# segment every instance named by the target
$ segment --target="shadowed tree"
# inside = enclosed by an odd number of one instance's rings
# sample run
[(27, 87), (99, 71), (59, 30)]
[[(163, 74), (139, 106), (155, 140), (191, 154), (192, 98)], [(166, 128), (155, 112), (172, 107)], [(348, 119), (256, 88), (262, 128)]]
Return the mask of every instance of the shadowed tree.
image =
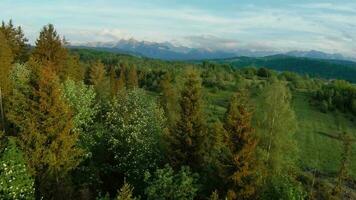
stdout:
[(134, 65), (132, 66), (131, 66), (128, 72), (127, 83), (128, 90), (129, 89), (137, 88), (138, 86), (138, 79), (136, 67)]
[(169, 147), (170, 154), (169, 158), (173, 167), (178, 168), (183, 165), (190, 166), (195, 171), (200, 170), (204, 160), (204, 156), (207, 152), (206, 145), (208, 139), (203, 110), (201, 81), (198, 73), (193, 70), (188, 70), (185, 75), (186, 79), (181, 93), (179, 102), (180, 108), (179, 119), (175, 127), (171, 132), (169, 138), (170, 142)]
[(11, 19), (7, 24), (3, 21), (0, 30), (4, 35), (4, 36), (8, 42), (8, 46), (9, 45), (11, 50), (14, 55), (14, 59), (18, 62), (24, 62), (26, 61), (28, 56), (29, 46), (30, 45), (26, 44), (28, 40), (25, 37), (22, 29), (20, 26), (16, 27), (13, 24)]
[(49, 67), (58, 75), (62, 78), (65, 68), (66, 63), (68, 56), (67, 50), (64, 46), (65, 42), (57, 33), (53, 25), (49, 23), (49, 25), (43, 27), (40, 33), (39, 37), (36, 41), (35, 45), (36, 45), (35, 49), (33, 50), (32, 57), (35, 61), (45, 67)]
[(224, 166), (225, 166), (224, 171), (226, 183), (228, 187), (228, 199), (247, 199), (254, 195), (257, 186), (256, 167), (256, 149), (257, 141), (254, 135), (254, 131), (251, 125), (251, 114), (247, 95), (245, 91), (241, 91), (232, 97), (225, 115), (225, 122), (224, 127), (226, 131), (225, 144), (227, 149), (228, 159)]
[(15, 82), (14, 97), (10, 105), (23, 109), (14, 109), (9, 112), (9, 120), (16, 126), (19, 131), (19, 142), (28, 162), (29, 166), (36, 178), (35, 180), (37, 197), (42, 196), (46, 199), (62, 199), (70, 197), (70, 192), (67, 190), (66, 183), (68, 173), (79, 164), (82, 151), (76, 147), (78, 135), (72, 131), (72, 115), (68, 106), (62, 96), (58, 78), (50, 67), (41, 67), (38, 75), (34, 76), (40, 78), (35, 80), (26, 80), (27, 83), (31, 83), (31, 85), (20, 84), (20, 81)]

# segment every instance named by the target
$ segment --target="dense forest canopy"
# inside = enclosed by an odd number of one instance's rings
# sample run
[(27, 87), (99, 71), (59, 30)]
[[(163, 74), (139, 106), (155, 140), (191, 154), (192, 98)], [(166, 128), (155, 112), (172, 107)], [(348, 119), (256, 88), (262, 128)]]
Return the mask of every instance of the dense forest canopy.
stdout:
[[(67, 43), (51, 24), (44, 26), (33, 48), (30, 48), (22, 29), (10, 21), (0, 26), (0, 107), (1, 111), (0, 150), (0, 199), (149, 199), (230, 199), (356, 199), (356, 86), (346, 81), (355, 81), (356, 68), (353, 64), (291, 58), (240, 58), (236, 60), (219, 60), (199, 62), (185, 62), (167, 61), (85, 49), (67, 49)], [(327, 78), (337, 78), (346, 80), (331, 80)]]

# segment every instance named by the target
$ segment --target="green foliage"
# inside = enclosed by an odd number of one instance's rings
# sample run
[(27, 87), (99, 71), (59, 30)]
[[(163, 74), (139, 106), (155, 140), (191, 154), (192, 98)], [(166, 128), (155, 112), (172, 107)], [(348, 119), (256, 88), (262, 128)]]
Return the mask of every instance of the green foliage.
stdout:
[(336, 109), (338, 109), (345, 113), (350, 112), (356, 115), (356, 87), (353, 85), (345, 81), (335, 81), (333, 82), (325, 85), (319, 90), (315, 93), (314, 99), (317, 100), (322, 111), (332, 111)]
[(34, 196), (35, 189), (34, 186), (34, 180), (27, 169), (26, 163), (21, 152), (16, 145), (15, 139), (11, 138), (8, 142), (8, 144), (1, 156), (0, 161), (0, 198), (4, 200), (10, 200), (15, 199), (28, 200), (35, 199)]
[(254, 134), (254, 130), (251, 125), (251, 118), (252, 114), (249, 109), (248, 97), (246, 91), (241, 91), (232, 97), (225, 116), (225, 122), (224, 127), (226, 131), (226, 135), (224, 140), (227, 150), (227, 154), (228, 160), (223, 160), (225, 178), (223, 179), (227, 182), (230, 198), (233, 199), (247, 199), (254, 195), (257, 187), (258, 178), (257, 177), (257, 170), (256, 151), (257, 141)]
[(147, 199), (156, 200), (174, 199), (177, 200), (192, 200), (196, 197), (198, 189), (197, 182), (197, 175), (190, 172), (189, 167), (182, 167), (179, 172), (174, 172), (172, 168), (168, 164), (162, 169), (157, 169), (155, 173), (151, 174), (147, 172), (145, 175), (145, 181), (148, 185), (145, 191), (146, 196), (147, 194)]
[(144, 171), (156, 168), (158, 163), (162, 157), (160, 146), (162, 136), (165, 123), (164, 115), (162, 110), (158, 108), (154, 101), (151, 100), (143, 90), (135, 89), (119, 96), (113, 100), (106, 117), (106, 123), (109, 146), (109, 150), (113, 153), (117, 168), (131, 181), (135, 182), (142, 178)]
[(137, 198), (133, 197), (133, 190), (134, 188), (129, 184), (125, 182), (123, 186), (122, 186), (118, 192), (117, 198), (115, 199), (120, 200), (134, 200)]
[(70, 107), (73, 113), (73, 120), (72, 118), (73, 126), (73, 131), (80, 133), (80, 140), (81, 144), (85, 149), (89, 149), (94, 143), (92, 136), (87, 132), (93, 124), (95, 116), (98, 112), (99, 107), (96, 103), (96, 94), (92, 86), (87, 86), (82, 82), (77, 82), (77, 83), (73, 81), (68, 79), (63, 84), (63, 95)]
[(303, 200), (306, 198), (306, 194), (301, 184), (299, 183), (287, 176), (273, 176), (265, 185), (265, 187), (261, 195), (260, 199), (265, 200), (269, 200), (273, 199), (278, 200)]
[(0, 30), (0, 87), (2, 91), (3, 94), (6, 98), (10, 91), (10, 83), (9, 76), (12, 66), (12, 64), (14, 57), (9, 44), (7, 40)]
[(294, 112), (290, 104), (291, 98), (291, 94), (290, 92), (283, 82), (276, 81), (267, 86), (266, 87), (260, 97), (260, 103), (257, 108), (260, 109), (256, 112), (257, 128), (260, 139), (260, 146), (266, 166), (270, 174), (277, 174), (289, 172), (295, 165), (295, 161), (297, 157), (297, 149), (296, 142), (294, 138), (294, 134), (297, 126)]
[(48, 26), (44, 26), (40, 33), (39, 37), (36, 41), (36, 46), (32, 53), (32, 57), (35, 61), (41, 65), (51, 68), (60, 78), (64, 79), (64, 73), (67, 60), (68, 56), (68, 52), (64, 45), (66, 43), (57, 33), (53, 25), (51, 24), (46, 25)]
[[(2, 20), (2, 25), (0, 26), (0, 30), (7, 40), (11, 50), (14, 55), (14, 59), (18, 62), (24, 62), (27, 58), (28, 54), (29, 46), (27, 43), (28, 41), (25, 37), (22, 29), (20, 26), (16, 27), (13, 24), (11, 19), (7, 24), (3, 21)], [(2, 38), (0, 41), (3, 41)]]
[(196, 71), (190, 70), (185, 73), (186, 80), (182, 89), (179, 102), (180, 108), (180, 117), (175, 128), (174, 127), (170, 134), (170, 148), (169, 146), (170, 153), (169, 158), (173, 166), (176, 167), (186, 165), (190, 167), (194, 170), (199, 170), (203, 163), (204, 156), (207, 152), (206, 146), (207, 140), (207, 132), (205, 124), (204, 111), (203, 113), (202, 90), (201, 81), (199, 75)]

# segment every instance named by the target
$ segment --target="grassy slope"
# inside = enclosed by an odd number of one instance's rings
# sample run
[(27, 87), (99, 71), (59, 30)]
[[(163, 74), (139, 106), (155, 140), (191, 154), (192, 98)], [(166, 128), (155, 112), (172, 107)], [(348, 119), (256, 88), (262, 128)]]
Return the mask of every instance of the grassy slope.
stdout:
[[(314, 106), (310, 104), (308, 94), (301, 92), (293, 92), (293, 101), (292, 105), (296, 113), (299, 127), (297, 132), (296, 137), (300, 151), (301, 159), (301, 165), (305, 168), (315, 168), (319, 171), (325, 173), (331, 174), (336, 173), (339, 165), (340, 155), (342, 148), (342, 142), (332, 137), (338, 134), (338, 121), (342, 122), (346, 130), (356, 138), (356, 122), (353, 122), (341, 113), (322, 113)], [(220, 117), (222, 117), (229, 99), (233, 93), (232, 91), (223, 91), (213, 92), (212, 89), (206, 89), (205, 93), (207, 97), (206, 98), (211, 103), (206, 106), (211, 120)], [(356, 177), (356, 143), (354, 143), (353, 147), (350, 170), (353, 177)]]
[[(299, 124), (299, 128), (296, 135), (300, 151), (302, 166), (314, 168), (318, 169), (323, 172), (331, 173), (335, 173), (338, 168), (340, 158), (340, 154), (342, 150), (342, 142), (335, 138), (339, 132), (338, 123), (339, 121), (346, 131), (353, 135), (356, 139), (356, 122), (353, 122), (344, 115), (335, 112), (331, 113), (323, 113), (309, 103), (307, 94), (301, 92), (293, 93), (293, 106), (295, 110)], [(354, 143), (352, 153), (350, 171), (353, 177), (356, 177), (356, 143)]]

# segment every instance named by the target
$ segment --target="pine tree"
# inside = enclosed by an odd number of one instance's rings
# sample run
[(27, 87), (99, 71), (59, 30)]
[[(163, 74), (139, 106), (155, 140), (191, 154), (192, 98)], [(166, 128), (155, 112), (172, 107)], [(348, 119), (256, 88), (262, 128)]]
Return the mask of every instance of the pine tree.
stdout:
[(176, 168), (183, 165), (190, 166), (194, 171), (199, 169), (203, 164), (204, 156), (207, 151), (206, 146), (207, 138), (208, 138), (204, 119), (204, 115), (202, 105), (201, 81), (199, 75), (196, 71), (190, 70), (185, 74), (186, 80), (182, 89), (179, 102), (180, 108), (180, 117), (175, 128), (171, 130), (169, 151), (171, 152), (170, 158), (172, 165)]
[(97, 97), (101, 98), (102, 94), (103, 96), (105, 92), (107, 88), (106, 89), (105, 82), (105, 68), (102, 62), (101, 61), (97, 61), (91, 64), (93, 65), (91, 66), (89, 75), (90, 79), (90, 84), (92, 85), (99, 96)]
[(68, 55), (67, 58), (66, 62), (63, 67), (63, 71), (61, 75), (62, 80), (64, 80), (68, 78), (75, 81), (82, 81), (84, 78), (84, 68), (81, 64), (79, 60), (79, 56), (75, 55)]
[(69, 172), (79, 164), (82, 151), (76, 147), (78, 135), (72, 131), (72, 115), (68, 106), (62, 97), (59, 80), (50, 67), (41, 67), (38, 75), (34, 76), (40, 78), (33, 81), (32, 85), (27, 89), (21, 88), (21, 86), (16, 86), (12, 103), (13, 107), (23, 108), (12, 110), (9, 116), (9, 120), (19, 129), (19, 143), (28, 161), (29, 166), (36, 177), (36, 187), (41, 195), (45, 198), (57, 198), (64, 197), (68, 194), (63, 190), (63, 180)]
[(120, 74), (117, 87), (120, 92), (124, 91), (126, 87), (126, 69), (125, 64), (120, 64)]
[(163, 78), (161, 82), (160, 83), (160, 87), (162, 92), (161, 103), (163, 108), (165, 112), (166, 117), (168, 121), (168, 123), (171, 128), (174, 127), (178, 118), (178, 97), (177, 92), (171, 82), (172, 80), (171, 76), (168, 72)]
[(13, 59), (13, 55), (10, 47), (6, 38), (2, 33), (0, 30), (0, 87), (2, 91), (2, 96), (6, 98), (10, 91), (10, 84), (9, 75), (11, 70)]
[(219, 195), (217, 191), (215, 191), (210, 195), (209, 200), (219, 200)]
[(257, 141), (253, 135), (254, 130), (251, 125), (251, 113), (249, 110), (248, 98), (246, 92), (238, 92), (231, 100), (225, 115), (225, 122), (224, 127), (226, 131), (225, 145), (228, 147), (228, 162), (224, 164), (226, 166), (224, 171), (227, 180), (229, 199), (247, 199), (255, 193), (256, 187), (255, 183), (257, 179), (255, 176), (256, 170), (256, 156), (255, 158)]
[[(7, 41), (14, 56), (14, 60), (20, 62), (25, 62), (27, 59), (28, 54), (29, 46), (27, 43), (28, 41), (25, 37), (21, 27), (20, 26), (16, 27), (13, 24), (11, 19), (7, 24), (3, 21), (1, 26), (0, 27), (0, 32), (2, 32)], [(1, 41), (3, 41), (2, 38)]]
[(138, 80), (137, 71), (135, 66), (131, 66), (128, 72), (127, 83), (128, 90), (129, 89), (137, 88), (138, 86)]
[(115, 97), (117, 94), (119, 90), (119, 80), (117, 78), (116, 72), (114, 67), (111, 67), (110, 70), (110, 94), (111, 98)]
[(42, 66), (50, 67), (56, 74), (63, 78), (68, 55), (67, 49), (64, 46), (65, 42), (57, 33), (53, 25), (49, 23), (49, 25), (43, 27), (40, 33), (40, 35), (36, 42), (36, 46), (32, 54), (32, 58), (38, 63)]
[(117, 200), (133, 200), (137, 199), (133, 196), (133, 187), (129, 184), (125, 182), (123, 186), (122, 186), (118, 192)]

